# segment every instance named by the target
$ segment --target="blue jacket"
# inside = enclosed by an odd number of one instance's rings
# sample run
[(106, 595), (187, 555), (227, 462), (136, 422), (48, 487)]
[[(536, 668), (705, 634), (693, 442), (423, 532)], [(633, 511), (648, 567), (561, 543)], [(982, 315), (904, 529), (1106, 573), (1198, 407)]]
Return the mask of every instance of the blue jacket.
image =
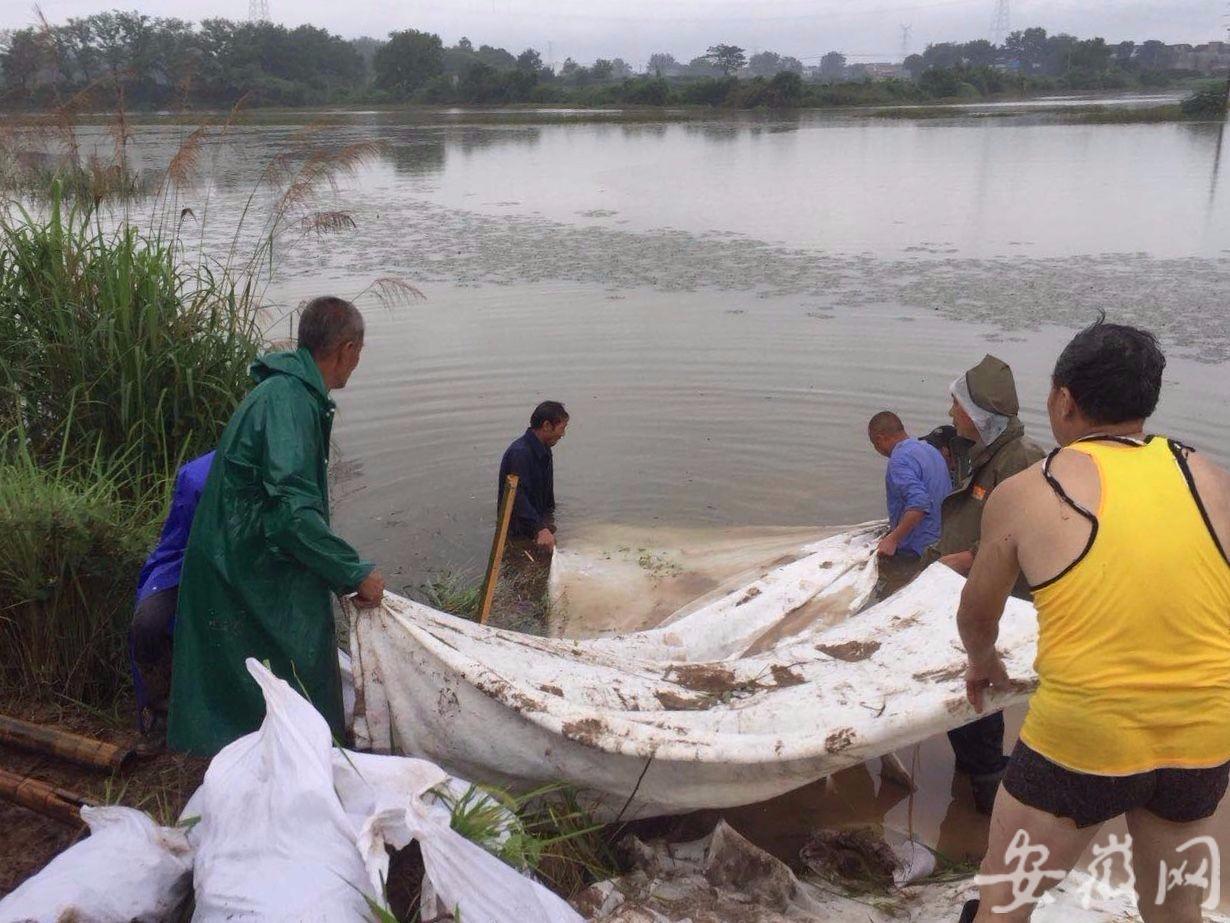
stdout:
[(941, 530), (941, 506), (953, 487), (946, 462), (940, 452), (932, 446), (917, 439), (908, 438), (898, 443), (891, 452), (885, 476), (888, 512), (891, 527), (896, 528), (907, 510), (922, 510), (926, 514), (924, 519), (898, 546), (898, 553), (918, 555), (939, 539)]
[(157, 544), (148, 557), (139, 575), (136, 600), (137, 604), (158, 591), (178, 586), (183, 559), (196, 509), (200, 499), (215, 455), (214, 450), (184, 464), (177, 473), (169, 512)]
[(522, 538), (534, 538), (541, 529), (551, 526), (555, 505), (553, 482), (553, 453), (534, 433), (532, 429), (528, 430), (508, 447), (501, 461), (497, 489), (497, 502), (502, 500), (506, 475), (516, 473), (519, 479), (510, 529), (510, 536)]

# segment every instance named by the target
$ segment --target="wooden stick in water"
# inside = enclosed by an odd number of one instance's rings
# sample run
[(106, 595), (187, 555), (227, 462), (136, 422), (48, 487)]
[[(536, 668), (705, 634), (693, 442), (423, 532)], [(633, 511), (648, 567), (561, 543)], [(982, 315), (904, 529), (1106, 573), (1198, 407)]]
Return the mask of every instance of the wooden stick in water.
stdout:
[(118, 746), (82, 736), (53, 727), (28, 722), (0, 715), (0, 743), (25, 750), (57, 757), (90, 768), (102, 771), (113, 771), (121, 769), (133, 754), (132, 749)]
[(485, 625), (488, 620), (498, 580), (517, 489), (519, 484), (519, 478), (515, 473), (506, 476), (505, 489), (501, 504), (499, 517), (493, 539), (489, 562), (483, 587), (479, 616), (479, 623)]

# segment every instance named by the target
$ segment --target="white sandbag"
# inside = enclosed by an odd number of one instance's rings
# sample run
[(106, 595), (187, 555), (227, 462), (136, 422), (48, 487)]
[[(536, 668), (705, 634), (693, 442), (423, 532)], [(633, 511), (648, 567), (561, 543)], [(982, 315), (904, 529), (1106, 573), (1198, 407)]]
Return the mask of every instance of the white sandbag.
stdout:
[(192, 853), (183, 829), (160, 827), (143, 812), (123, 807), (84, 807), (80, 814), (91, 831), (90, 836), (60, 854), (40, 872), (0, 901), (0, 920), (4, 923), (57, 923), (63, 919), (79, 923), (156, 923), (170, 918), (187, 898), (191, 887)]
[(246, 666), (265, 696), (267, 714), (259, 730), (228, 745), (212, 761), (191, 807), (201, 816), (193, 835), (197, 848), (194, 879), (196, 906), (194, 921), (269, 920), (361, 920), (371, 915), (364, 894), (374, 897), (368, 870), (358, 849), (356, 831), (334, 790), (331, 737), (327, 724), (312, 705), (255, 660), (249, 659)]
[(201, 817), (193, 832), (197, 848), (195, 921), (258, 919), (353, 921), (371, 919), (368, 899), (382, 907), (389, 862), (386, 846), (399, 849), (418, 839), (433, 889), (448, 907), (459, 909), (466, 923), (580, 923), (581, 919), (558, 897), (450, 829), (450, 811), (433, 793), (441, 786), (464, 792), (469, 786), (424, 760), (341, 751), (332, 746), (327, 723), (303, 697), (251, 658), (246, 665), (265, 695), (267, 713), (260, 730), (231, 744), (213, 759), (201, 788), (185, 808)]

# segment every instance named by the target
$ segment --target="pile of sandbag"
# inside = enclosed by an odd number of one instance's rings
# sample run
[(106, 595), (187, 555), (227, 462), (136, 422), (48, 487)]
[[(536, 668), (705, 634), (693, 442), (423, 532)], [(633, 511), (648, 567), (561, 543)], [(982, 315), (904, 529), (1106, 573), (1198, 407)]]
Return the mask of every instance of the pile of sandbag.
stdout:
[(190, 799), (178, 829), (159, 828), (145, 814), (125, 808), (82, 809), (94, 835), (68, 850), (0, 903), (0, 922), (73, 920), (79, 923), (122, 923), (171, 919), (191, 890), (195, 897), (194, 920), (368, 920), (386, 906), (383, 892), (389, 864), (389, 851), (418, 841), (426, 870), (424, 887), (443, 907), (459, 913), (466, 923), (525, 922), (578, 923), (581, 919), (562, 899), (451, 829), (449, 809), (433, 794), (441, 786), (459, 787), (441, 768), (422, 760), (354, 753), (334, 748), (327, 724), (307, 701), (253, 659), (246, 666), (264, 693), (268, 713), (259, 731), (235, 741), (214, 757), (199, 791)]

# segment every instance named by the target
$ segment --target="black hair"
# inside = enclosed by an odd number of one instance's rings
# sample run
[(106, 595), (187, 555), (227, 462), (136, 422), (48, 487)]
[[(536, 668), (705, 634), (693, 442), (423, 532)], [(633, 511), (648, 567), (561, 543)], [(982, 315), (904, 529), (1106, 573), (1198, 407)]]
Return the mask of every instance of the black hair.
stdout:
[(921, 441), (926, 442), (938, 450), (951, 449), (951, 442), (958, 437), (957, 431), (953, 425), (940, 425), (924, 436), (920, 437)]
[(554, 401), (544, 401), (535, 408), (531, 416), (530, 427), (534, 429), (540, 429), (545, 423), (549, 422), (553, 425), (557, 426), (562, 422), (569, 419), (569, 415), (562, 403)]
[(299, 348), (307, 349), (318, 359), (324, 358), (346, 341), (362, 341), (365, 327), (362, 315), (351, 302), (332, 296), (323, 296), (312, 299), (304, 306), (299, 320), (297, 344)]
[(1153, 413), (1158, 402), (1166, 361), (1154, 334), (1138, 328), (1106, 322), (1104, 312), (1094, 323), (1076, 335), (1059, 356), (1052, 377), (1054, 388), (1067, 388), (1080, 411), (1091, 423), (1108, 425), (1144, 419)]
[(868, 433), (876, 436), (885, 435), (894, 435), (905, 432), (904, 426), (898, 415), (890, 411), (881, 411), (874, 415), (868, 423)]

